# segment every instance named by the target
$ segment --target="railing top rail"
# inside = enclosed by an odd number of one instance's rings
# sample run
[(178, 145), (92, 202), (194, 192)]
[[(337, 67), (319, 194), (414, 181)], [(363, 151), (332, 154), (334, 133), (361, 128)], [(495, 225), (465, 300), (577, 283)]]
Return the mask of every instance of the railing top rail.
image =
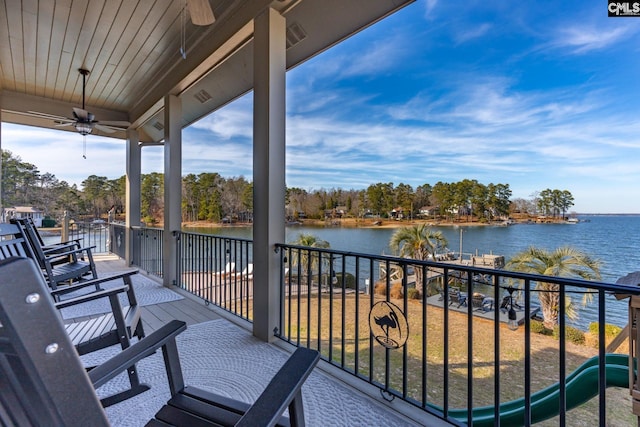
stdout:
[(203, 233), (199, 233), (187, 231), (184, 231), (180, 230), (182, 231), (178, 231), (174, 232), (179, 234), (199, 236), (210, 237), (218, 239), (238, 241), (241, 242), (246, 242), (253, 243), (252, 239), (241, 238), (237, 237), (223, 236), (213, 234)]
[(131, 229), (136, 230), (143, 230), (148, 229), (153, 230), (162, 231), (165, 229), (157, 227), (139, 226), (131, 226)]
[(338, 255), (348, 257), (354, 257), (374, 259), (381, 261), (387, 261), (402, 265), (423, 266), (472, 273), (477, 273), (493, 275), (514, 279), (524, 280), (528, 280), (532, 282), (541, 282), (557, 284), (563, 286), (567, 286), (582, 287), (624, 294), (640, 295), (640, 287), (631, 285), (617, 284), (573, 278), (539, 275), (519, 272), (511, 270), (497, 269), (436, 261), (418, 260), (386, 255), (377, 255), (347, 251), (286, 244), (275, 244), (276, 248), (287, 249), (310, 250), (314, 252)]

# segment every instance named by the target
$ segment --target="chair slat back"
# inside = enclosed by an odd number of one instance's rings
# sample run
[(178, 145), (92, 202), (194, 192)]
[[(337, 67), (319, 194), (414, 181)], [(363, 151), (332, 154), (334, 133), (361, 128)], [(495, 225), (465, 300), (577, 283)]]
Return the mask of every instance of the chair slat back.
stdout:
[(25, 229), (29, 231), (29, 234), (35, 238), (37, 243), (41, 246), (45, 246), (44, 240), (42, 238), (32, 218), (15, 218), (10, 220), (12, 223), (16, 222), (22, 225)]
[(46, 257), (41, 244), (35, 227), (31, 227), (29, 222), (23, 220), (11, 219), (11, 224), (16, 226), (19, 230), (20, 233), (30, 247), (31, 251), (33, 254), (32, 258), (36, 260), (41, 269), (46, 268), (45, 261)]
[(41, 426), (47, 425), (68, 426), (76, 425), (109, 426), (108, 421), (98, 398), (57, 313), (48, 294), (48, 288), (40, 271), (32, 259), (18, 258), (0, 260), (0, 353), (0, 425)]
[(25, 240), (24, 236), (18, 226), (14, 224), (10, 224), (0, 223), (0, 260), (12, 257), (26, 257), (35, 259), (33, 252), (32, 252), (30, 244)]

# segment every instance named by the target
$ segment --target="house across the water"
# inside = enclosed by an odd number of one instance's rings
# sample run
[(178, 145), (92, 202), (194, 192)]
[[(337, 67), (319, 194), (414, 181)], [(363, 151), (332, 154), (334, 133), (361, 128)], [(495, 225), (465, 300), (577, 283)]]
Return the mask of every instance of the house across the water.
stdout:
[(36, 227), (41, 227), (44, 216), (44, 212), (38, 209), (31, 206), (15, 206), (17, 207), (5, 208), (3, 212), (3, 222), (7, 222), (13, 218), (21, 219), (26, 218), (32, 218), (33, 221)]

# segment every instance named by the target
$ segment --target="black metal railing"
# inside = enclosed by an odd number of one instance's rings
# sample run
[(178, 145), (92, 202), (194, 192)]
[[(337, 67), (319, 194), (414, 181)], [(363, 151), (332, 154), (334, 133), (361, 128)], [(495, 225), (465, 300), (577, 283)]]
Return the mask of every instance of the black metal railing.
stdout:
[[(610, 415), (628, 414), (627, 420), (633, 417), (631, 410), (607, 409), (607, 386), (627, 387), (637, 368), (634, 359), (629, 369), (629, 357), (625, 349), (608, 348), (608, 313), (628, 311), (627, 300), (618, 301), (613, 294), (640, 295), (640, 288), (554, 277), (540, 276), (446, 262), (422, 261), (281, 244), (277, 246), (282, 262), (279, 337), (295, 345), (317, 349), (329, 363), (378, 388), (386, 400), (400, 399), (455, 424), (516, 426), (527, 425), (549, 419), (544, 425), (565, 425), (568, 411), (580, 404), (571, 414), (577, 423), (606, 425)], [(177, 285), (211, 303), (250, 321), (253, 317), (252, 244), (249, 240), (177, 231)], [(134, 263), (154, 274), (162, 275), (162, 229), (134, 228)], [(546, 330), (540, 320), (542, 295), (554, 295), (557, 309), (544, 315), (557, 317), (557, 326)], [(584, 307), (579, 300), (589, 295), (593, 301)]]
[(137, 227), (132, 227), (132, 265), (135, 265), (149, 273), (160, 277), (164, 277), (163, 266), (163, 242), (164, 230), (159, 228)]
[(84, 247), (95, 247), (92, 250), (93, 253), (104, 253), (109, 252), (109, 230), (107, 222), (75, 221), (70, 224), (68, 232), (69, 234), (69, 240), (81, 240)]
[(201, 298), (246, 320), (252, 320), (253, 308), (253, 244), (251, 240), (185, 232), (181, 232), (176, 234), (178, 239), (177, 262), (177, 285)]
[[(279, 337), (293, 344), (319, 350), (326, 361), (377, 387), (385, 400), (401, 399), (455, 424), (462, 423), (476, 426), (527, 425), (548, 419), (564, 426), (568, 410), (578, 405), (586, 423), (607, 424), (606, 387), (612, 385), (627, 387), (629, 380), (628, 354), (608, 354), (606, 331), (607, 310), (627, 310), (627, 301), (617, 301), (613, 293), (639, 295), (639, 288), (579, 280), (517, 273), (500, 269), (480, 268), (454, 263), (432, 262), (278, 244), (282, 262), (281, 311)], [(555, 298), (557, 310), (545, 313), (548, 317), (557, 314), (557, 326), (546, 330), (543, 323), (531, 318), (541, 315), (541, 297), (544, 293)], [(590, 315), (595, 333), (580, 331), (574, 317), (577, 308), (581, 308), (582, 323)], [(593, 299), (586, 312), (579, 300), (586, 295)], [(590, 345), (576, 344), (589, 335)], [(560, 304), (570, 297), (574, 297), (572, 304)], [(540, 333), (554, 334), (556, 341)]]

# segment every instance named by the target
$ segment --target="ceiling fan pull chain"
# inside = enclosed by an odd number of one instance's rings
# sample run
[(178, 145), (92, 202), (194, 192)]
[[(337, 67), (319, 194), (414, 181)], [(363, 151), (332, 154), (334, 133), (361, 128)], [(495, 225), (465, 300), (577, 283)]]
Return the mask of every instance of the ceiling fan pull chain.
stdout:
[(86, 135), (83, 135), (83, 158), (86, 159)]
[(185, 47), (186, 41), (186, 9), (187, 5), (186, 0), (184, 0), (183, 5), (181, 16), (181, 42), (180, 53), (182, 57), (182, 58), (186, 60), (186, 45)]

